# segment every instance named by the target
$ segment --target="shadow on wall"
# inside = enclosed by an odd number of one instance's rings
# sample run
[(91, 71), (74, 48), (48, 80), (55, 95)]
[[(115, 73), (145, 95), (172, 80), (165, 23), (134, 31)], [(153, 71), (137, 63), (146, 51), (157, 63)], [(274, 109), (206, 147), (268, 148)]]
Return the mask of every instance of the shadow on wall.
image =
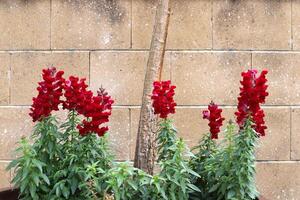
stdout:
[[(123, 17), (125, 14), (125, 9), (121, 7), (119, 2), (122, 0), (72, 0), (72, 5), (80, 9), (85, 7), (92, 10), (93, 11), (98, 14), (102, 14), (109, 20), (107, 21), (113, 24), (121, 22)], [(66, 1), (68, 0), (59, 0), (63, 2)]]
[[(121, 7), (119, 2), (122, 0), (72, 0), (71, 2), (73, 6), (80, 10), (83, 8), (86, 8), (91, 10), (100, 15), (100, 14), (105, 16), (110, 23), (113, 24), (121, 22), (125, 13), (125, 8)], [(33, 4), (39, 1), (47, 1), (45, 0), (19, 0), (21, 1), (19, 2), (23, 4), (23, 6), (29, 4)], [(12, 3), (8, 1), (0, 1), (0, 5), (3, 6), (11, 7)], [(66, 2), (70, 2), (70, 0), (57, 0), (62, 2), (62, 3)]]

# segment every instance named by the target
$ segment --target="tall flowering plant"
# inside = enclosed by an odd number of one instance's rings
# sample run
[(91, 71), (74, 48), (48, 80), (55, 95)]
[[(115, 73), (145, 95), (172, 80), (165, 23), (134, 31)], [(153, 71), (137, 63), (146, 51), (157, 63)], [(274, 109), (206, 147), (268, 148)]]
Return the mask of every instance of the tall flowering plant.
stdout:
[[(37, 122), (32, 139), (34, 144), (29, 144), (28, 140), (23, 138), (19, 150), (22, 156), (15, 160), (10, 164), (9, 168), (15, 167), (16, 175), (13, 182), (15, 186), (20, 187), (20, 197), (23, 199), (64, 199), (77, 198), (82, 199), (92, 195), (89, 188), (93, 186), (95, 180), (90, 177), (100, 176), (103, 172), (111, 167), (112, 158), (108, 150), (105, 134), (109, 129), (104, 124), (108, 122), (111, 113), (113, 101), (106, 91), (102, 87), (95, 96), (92, 91), (88, 90), (88, 86), (84, 80), (71, 75), (67, 80), (63, 78), (64, 71), (57, 71), (54, 67), (43, 70), (42, 79), (37, 89), (38, 95), (33, 100), (29, 115), (32, 117), (33, 122)], [(53, 113), (61, 108), (69, 113), (65, 123), (60, 124)], [(98, 167), (91, 171), (91, 166), (95, 166), (96, 163)]]
[[(9, 164), (9, 169), (15, 168), (15, 176), (13, 180), (14, 185), (20, 188), (20, 198), (25, 200), (54, 199), (105, 199), (128, 200), (136, 199), (155, 200), (187, 200), (191, 199), (200, 200), (254, 200), (258, 195), (255, 185), (255, 149), (258, 139), (266, 134), (265, 115), (261, 106), (268, 95), (266, 81), (267, 70), (263, 70), (259, 75), (258, 70), (249, 70), (242, 73), (242, 78), (236, 114), (236, 125), (231, 119), (223, 131), (222, 126), (224, 122), (223, 109), (212, 101), (202, 113), (202, 118), (208, 122), (209, 131), (203, 137), (197, 146), (190, 151), (186, 146), (183, 139), (179, 138), (170, 115), (175, 114), (177, 105), (174, 99), (176, 86), (172, 85), (171, 81), (157, 81), (153, 82), (152, 101), (153, 112), (156, 116), (156, 145), (157, 160), (160, 170), (153, 176), (133, 167), (127, 163), (114, 162), (107, 143), (106, 137), (109, 130), (107, 123), (112, 113), (113, 98), (101, 87), (96, 94), (89, 90), (85, 79), (73, 76), (66, 79), (62, 76), (65, 72), (51, 68), (42, 70), (42, 80), (37, 86), (38, 95), (33, 100), (29, 115), (36, 124), (30, 143), (27, 138), (22, 138), (18, 150), (21, 156)], [(61, 124), (53, 112), (63, 110), (69, 112), (65, 121)], [(224, 138), (218, 143), (218, 138)]]
[(265, 99), (268, 95), (266, 81), (267, 70), (263, 70), (259, 75), (257, 70), (249, 70), (241, 73), (242, 78), (237, 109), (235, 113), (236, 117), (237, 129), (232, 120), (230, 120), (225, 130), (225, 134), (224, 141), (217, 145), (213, 140), (218, 138), (223, 119), (221, 115), (222, 110), (212, 103), (208, 106), (208, 110), (203, 111), (203, 118), (209, 120), (210, 136), (205, 136), (196, 148), (197, 153), (195, 158), (191, 160), (191, 164), (195, 170), (201, 175), (202, 178), (194, 179), (195, 184), (201, 188), (203, 192), (200, 194), (195, 192), (192, 199), (205, 199), (240, 199), (251, 200), (258, 197), (258, 193), (255, 184), (255, 149), (258, 138), (265, 135), (266, 126), (264, 119), (264, 112), (260, 105), (265, 103)]
[(192, 177), (192, 182), (199, 187), (201, 192), (195, 192), (190, 195), (192, 199), (211, 199), (209, 192), (211, 186), (208, 181), (208, 176), (207, 172), (205, 168), (207, 163), (209, 159), (213, 158), (213, 155), (217, 152), (217, 148), (215, 140), (219, 138), (220, 129), (225, 119), (222, 115), (223, 110), (216, 104), (212, 100), (207, 109), (203, 110), (202, 114), (202, 118), (208, 120), (209, 132), (205, 134), (197, 146), (193, 147), (192, 150), (196, 152), (194, 157), (190, 160), (190, 164), (193, 170), (197, 172), (201, 177)]
[(161, 186), (165, 195), (161, 195), (161, 199), (188, 199), (190, 193), (196, 191), (200, 191), (197, 187), (191, 183), (190, 176), (200, 176), (189, 167), (187, 158), (186, 155), (190, 153), (184, 143), (182, 139), (179, 139), (177, 135), (177, 131), (173, 125), (173, 121), (168, 118), (169, 114), (175, 114), (175, 106), (177, 105), (174, 100), (175, 90), (176, 86), (172, 85), (170, 80), (167, 81), (155, 81), (153, 84), (153, 89), (152, 96), (154, 113), (161, 119), (157, 122), (159, 127), (157, 137), (157, 145), (158, 161), (160, 165), (161, 170), (159, 176), (166, 181), (162, 181)]

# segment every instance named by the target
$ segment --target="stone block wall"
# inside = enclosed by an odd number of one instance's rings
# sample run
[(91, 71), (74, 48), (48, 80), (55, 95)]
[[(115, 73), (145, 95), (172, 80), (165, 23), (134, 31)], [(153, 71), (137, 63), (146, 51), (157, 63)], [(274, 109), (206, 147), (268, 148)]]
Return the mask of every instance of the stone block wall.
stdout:
[[(257, 153), (258, 182), (259, 190), (267, 199), (300, 200), (300, 43), (300, 0), (172, 0), (172, 11), (163, 77), (170, 79), (177, 85), (176, 100), (178, 104), (177, 113), (174, 118), (181, 135), (189, 145), (195, 144), (207, 130), (207, 122), (201, 119), (201, 112), (212, 99), (222, 106), (227, 119), (234, 118), (233, 114), (236, 107), (239, 88), (240, 72), (249, 68), (268, 69), (269, 87), (270, 95), (265, 106), (267, 116), (266, 120), (268, 128), (267, 136), (261, 139), (261, 143)], [(113, 148), (119, 160), (128, 160), (133, 159), (143, 83), (155, 12), (155, 0), (0, 0), (0, 188), (10, 186), (11, 173), (4, 170), (9, 161), (14, 157), (13, 150), (22, 135), (30, 135), (33, 125), (28, 115), (31, 98), (36, 95), (35, 89), (42, 68), (55, 66), (66, 71), (67, 75), (74, 74), (81, 77), (87, 77), (93, 91), (103, 85), (116, 100), (110, 124), (111, 128), (110, 137)]]

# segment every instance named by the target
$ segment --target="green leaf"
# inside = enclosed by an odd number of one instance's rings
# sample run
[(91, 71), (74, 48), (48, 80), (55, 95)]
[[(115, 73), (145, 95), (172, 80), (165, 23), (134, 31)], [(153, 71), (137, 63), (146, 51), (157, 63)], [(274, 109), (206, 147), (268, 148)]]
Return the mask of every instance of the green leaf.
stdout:
[(232, 199), (235, 195), (236, 194), (234, 190), (229, 190), (229, 192), (227, 194), (227, 199)]
[(200, 192), (202, 191), (196, 186), (192, 184), (188, 183), (187, 186), (195, 191)]
[(33, 199), (35, 199), (36, 195), (36, 186), (34, 184), (30, 184), (29, 191), (30, 189), (30, 194)]
[(50, 185), (50, 182), (48, 178), (45, 174), (42, 174), (40, 175), (47, 184)]
[(219, 184), (214, 184), (216, 185), (212, 185), (214, 186), (210, 188), (209, 193), (214, 192), (219, 188)]

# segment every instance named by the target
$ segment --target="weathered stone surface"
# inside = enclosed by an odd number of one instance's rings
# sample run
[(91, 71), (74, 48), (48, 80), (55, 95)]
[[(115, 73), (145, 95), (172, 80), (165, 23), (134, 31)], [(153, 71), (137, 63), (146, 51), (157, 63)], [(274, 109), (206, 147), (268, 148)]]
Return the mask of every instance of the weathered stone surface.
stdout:
[(293, 49), (298, 50), (300, 49), (300, 0), (293, 0), (292, 3), (292, 19), (293, 41)]
[[(211, 12), (211, 0), (192, 1), (186, 0), (175, 0), (171, 2), (171, 12), (169, 29), (168, 33), (167, 48), (176, 49), (210, 49), (212, 45), (212, 35)], [(132, 15), (132, 44), (133, 48), (149, 48), (153, 29), (156, 9), (156, 1), (152, 0), (145, 1), (143, 0), (133, 0)]]
[(116, 0), (112, 1), (104, 0), (96, 1), (98, 0), (75, 0), (71, 1), (61, 0), (52, 0), (52, 11), (51, 46), (55, 49), (100, 49), (113, 48), (117, 49), (130, 48), (131, 20), (131, 0)]
[(294, 160), (300, 160), (300, 124), (299, 125), (300, 119), (300, 109), (298, 108), (293, 108), (292, 111), (291, 133), (291, 159)]
[(276, 107), (274, 108), (264, 108), (265, 114), (266, 115), (265, 119), (267, 127), (268, 127), (266, 131), (266, 136), (259, 139), (257, 155), (258, 160), (290, 160), (290, 146), (291, 142), (290, 133), (290, 125), (291, 121), (290, 116), (290, 108)]
[(139, 122), (140, 112), (140, 108), (131, 108), (130, 111), (130, 146), (130, 159), (133, 160), (134, 160), (136, 144), (137, 135)]
[(213, 99), (217, 104), (228, 105), (232, 105), (237, 103), (237, 96), (239, 93), (239, 81), (241, 78), (240, 73), (248, 68), (250, 68), (251, 62), (250, 54), (246, 53), (226, 52), (179, 52), (171, 54), (172, 80), (177, 87), (175, 96), (176, 102), (180, 105), (206, 105)]
[[(257, 151), (257, 160), (290, 160), (290, 112), (289, 108), (264, 108), (266, 116), (265, 118), (266, 124), (268, 128), (266, 132), (266, 136), (259, 139)], [(178, 131), (178, 136), (183, 138), (186, 143), (190, 148), (198, 144), (202, 137), (209, 132), (208, 121), (202, 119), (202, 111), (208, 108), (205, 107), (177, 107), (176, 114), (169, 116), (174, 119), (174, 124)], [(133, 109), (131, 109), (131, 152), (133, 156), (134, 154), (140, 110), (137, 108)], [(221, 129), (221, 130), (225, 130), (227, 124), (230, 119), (235, 121), (235, 117), (234, 112), (237, 110), (234, 108), (223, 108), (222, 116), (224, 116), (225, 120)], [(224, 138), (223, 131), (219, 135), (220, 139)]]
[[(127, 52), (121, 51), (119, 52), (93, 52), (91, 55), (91, 86), (95, 92), (102, 85), (109, 93), (115, 100), (115, 105), (140, 105), (141, 103), (144, 82), (145, 72), (149, 52)], [(169, 60), (169, 54), (166, 54), (165, 60), (164, 67), (163, 79), (170, 79)]]
[(89, 78), (89, 56), (88, 52), (47, 52), (24, 52), (20, 53), (13, 53), (11, 57), (11, 105), (27, 105), (31, 104), (31, 98), (37, 95), (36, 87), (38, 87), (37, 82), (41, 80), (42, 69), (54, 66), (61, 70), (65, 71), (64, 77), (68, 78), (71, 75), (82, 77)]
[(9, 54), (3, 53), (1, 53), (0, 56), (0, 94), (0, 105), (7, 105), (9, 102), (9, 89), (10, 85), (9, 81), (10, 67), (10, 58)]
[(268, 0), (228, 0), (226, 1), (218, 0), (213, 2), (213, 48), (218, 49), (275, 49), (279, 50), (286, 49), (291, 49), (291, 0), (280, 0), (276, 1)]
[(1, 32), (0, 43), (0, 49), (50, 49), (50, 0), (32, 0), (28, 1), (20, 0), (2, 0), (0, 3), (0, 28)]
[(300, 162), (263, 162), (257, 164), (257, 185), (258, 189), (263, 197), (267, 200), (276, 200), (274, 199), (283, 200), (299, 200), (300, 194)]
[(30, 135), (32, 131), (33, 125), (32, 121), (28, 114), (29, 110), (29, 108), (25, 107), (18, 107), (16, 108), (9, 107), (5, 108), (0, 108), (0, 147), (1, 145), (0, 152), (0, 160), (3, 159), (7, 160), (10, 159), (14, 158), (16, 155), (14, 151), (17, 146), (18, 146), (17, 141), (18, 143), (22, 136), (28, 136)]
[(289, 52), (282, 53), (253, 53), (253, 67), (260, 70), (264, 69), (268, 69), (270, 71), (267, 75), (269, 88), (268, 89), (270, 96), (267, 97), (267, 104), (284, 105), (300, 105), (300, 72), (299, 68), (300, 62), (300, 53), (287, 53)]
[(116, 157), (117, 160), (127, 160), (129, 159), (130, 149), (130, 134), (129, 130), (130, 126), (129, 117), (129, 109), (127, 109), (113, 108), (112, 113), (109, 124), (108, 124), (110, 128), (109, 132), (109, 141), (113, 152)]
[(8, 164), (8, 162), (0, 162), (0, 189), (3, 188), (11, 187), (10, 186), (10, 171), (6, 171), (6, 168)]

